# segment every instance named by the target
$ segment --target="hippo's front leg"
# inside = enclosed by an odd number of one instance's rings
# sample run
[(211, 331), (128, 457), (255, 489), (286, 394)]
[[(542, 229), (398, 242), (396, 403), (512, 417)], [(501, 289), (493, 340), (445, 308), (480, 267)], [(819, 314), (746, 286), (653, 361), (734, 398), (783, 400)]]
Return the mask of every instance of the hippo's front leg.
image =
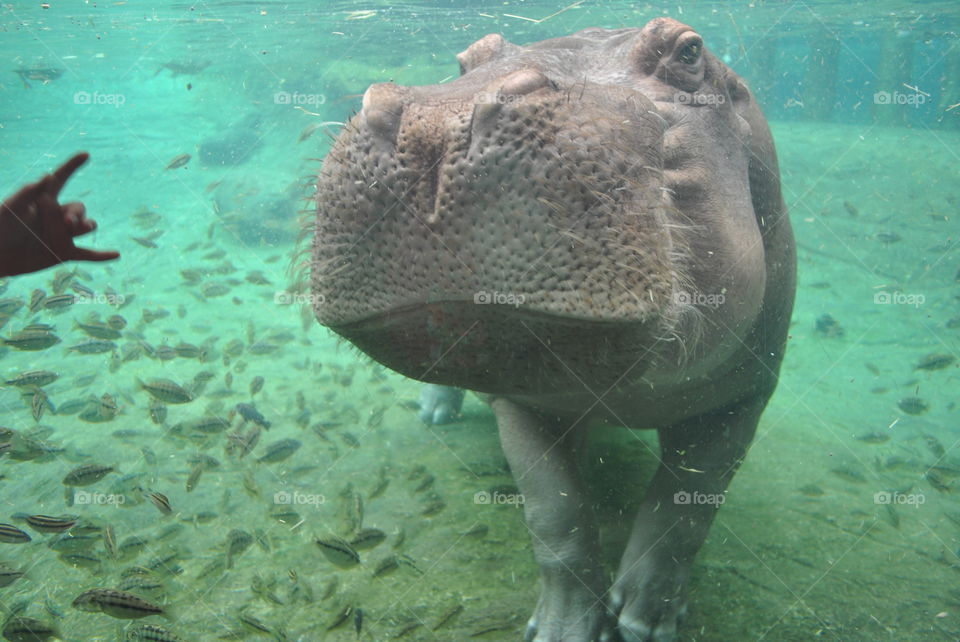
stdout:
[(662, 460), (640, 508), (611, 593), (611, 608), (617, 616), (619, 632), (625, 642), (666, 642), (675, 639), (678, 621), (686, 612), (686, 582), (692, 562), (704, 541), (729, 483), (745, 454), (766, 401), (764, 397), (692, 418), (659, 431)]
[(604, 601), (606, 583), (599, 558), (597, 526), (581, 480), (576, 454), (583, 439), (582, 428), (571, 429), (568, 424), (538, 416), (501, 397), (490, 401), (498, 422), (502, 447), (523, 498), (526, 523), (532, 535), (534, 552), (541, 571), (542, 589), (538, 604), (529, 622), (525, 640), (540, 642), (580, 641), (589, 642), (609, 637), (603, 634), (606, 616)]

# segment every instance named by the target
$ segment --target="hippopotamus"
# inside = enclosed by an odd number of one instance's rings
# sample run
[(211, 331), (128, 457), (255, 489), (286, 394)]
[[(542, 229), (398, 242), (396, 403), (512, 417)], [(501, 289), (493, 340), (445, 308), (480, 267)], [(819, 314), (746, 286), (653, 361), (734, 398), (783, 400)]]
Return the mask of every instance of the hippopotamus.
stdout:
[[(676, 20), (658, 17), (641, 28), (590, 29), (520, 47), (495, 34), (484, 36), (457, 56), (462, 74), (452, 82), (426, 86), (370, 85), (361, 107), (339, 136), (319, 171), (309, 265), (312, 302), (316, 319), (381, 364), (429, 385), (423, 417), (443, 421), (452, 415), (464, 389), (480, 394), (495, 414), (504, 453), (517, 483), (541, 576), (541, 594), (525, 631), (527, 641), (672, 640), (685, 610), (689, 571), (776, 384), (795, 295), (795, 246), (781, 190), (776, 152), (767, 123), (745, 82), (707, 49), (700, 33)], [(634, 520), (615, 576), (605, 572), (596, 519), (578, 461), (586, 435), (597, 423), (659, 431), (660, 462)]]

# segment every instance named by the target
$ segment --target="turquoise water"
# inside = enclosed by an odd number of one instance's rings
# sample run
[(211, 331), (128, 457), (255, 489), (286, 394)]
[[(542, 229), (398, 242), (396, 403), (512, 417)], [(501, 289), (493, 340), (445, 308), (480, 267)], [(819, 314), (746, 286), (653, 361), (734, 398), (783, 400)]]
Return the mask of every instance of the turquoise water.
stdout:
[[(1, 331), (6, 338), (30, 323), (50, 323), (62, 342), (35, 353), (0, 347), (0, 373), (6, 381), (29, 369), (56, 371), (43, 414), (30, 411), (34, 395), (9, 384), (0, 390), (0, 424), (39, 441), (51, 451), (28, 462), (0, 458), (0, 519), (29, 531), (31, 543), (0, 543), (0, 561), (26, 574), (0, 591), (4, 619), (15, 613), (57, 627), (63, 640), (121, 640), (131, 623), (70, 606), (87, 589), (120, 586), (129, 567), (165, 560), (149, 573), (158, 585), (143, 596), (171, 608), (173, 619), (146, 618), (188, 640), (264, 638), (299, 640), (391, 639), (412, 625), (410, 640), (518, 639), (537, 597), (537, 572), (519, 509), (476, 505), (474, 493), (510, 484), (489, 409), (468, 396), (462, 422), (425, 428), (412, 407), (420, 385), (376, 366), (320, 328), (297, 303), (290, 267), (311, 178), (370, 83), (433, 84), (458, 75), (455, 54), (490, 31), (522, 44), (592, 26), (637, 26), (665, 14), (696, 27), (709, 47), (749, 81), (771, 121), (799, 252), (797, 304), (781, 382), (693, 572), (683, 640), (946, 639), (960, 638), (957, 367), (917, 368), (928, 355), (957, 355), (960, 329), (958, 232), (960, 100), (956, 5), (949, 3), (675, 3), (662, 7), (624, 3), (215, 3), (148, 8), (132, 2), (74, 6), (17, 2), (1, 8), (0, 182), (7, 195), (83, 148), (93, 157), (64, 190), (65, 200), (82, 200), (101, 227), (84, 244), (122, 252), (119, 263), (73, 264), (7, 280), (1, 297), (30, 302), (32, 291), (80, 282), (95, 295), (65, 309), (16, 310)], [(600, 503), (638, 498), (656, 463), (644, 446), (654, 435), (604, 430), (590, 448)], [(186, 436), (172, 427), (208, 414), (242, 422), (230, 409), (251, 401), (272, 425), (249, 456), (225, 453), (226, 435)], [(82, 558), (63, 559), (46, 535), (17, 522), (16, 514), (77, 515), (96, 535)], [(352, 568), (339, 568), (314, 541), (356, 527), (360, 496), (364, 525), (387, 535)], [(210, 378), (189, 403), (168, 405), (165, 427), (150, 418), (151, 397), (137, 380), (195, 381)], [(90, 338), (74, 324), (119, 314), (128, 322), (113, 352), (83, 354), (70, 349)], [(87, 462), (118, 468), (65, 502), (63, 476)], [(102, 422), (81, 419), (88, 399), (113, 398), (117, 414)], [(288, 459), (256, 461), (283, 438), (303, 444)], [(230, 533), (237, 528), (255, 540), (225, 566)], [(198, 451), (218, 459), (187, 492)], [(115, 560), (99, 536), (108, 524), (122, 548)], [(897, 490), (909, 501), (895, 507), (876, 502), (875, 494)], [(613, 557), (621, 538), (611, 516), (603, 532)], [(164, 493), (173, 512), (165, 516), (146, 495)]]

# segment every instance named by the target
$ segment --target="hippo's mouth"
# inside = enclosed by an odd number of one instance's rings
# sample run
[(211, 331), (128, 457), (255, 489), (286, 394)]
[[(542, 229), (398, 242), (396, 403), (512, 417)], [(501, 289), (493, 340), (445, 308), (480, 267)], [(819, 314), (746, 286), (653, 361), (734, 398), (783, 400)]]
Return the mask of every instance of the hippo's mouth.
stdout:
[(650, 324), (621, 321), (600, 322), (559, 316), (491, 300), (434, 302), (409, 306), (341, 325), (331, 326), (332, 330), (384, 365), (414, 379), (494, 394), (561, 392), (613, 383), (623, 372), (610, 367), (610, 381), (581, 381), (576, 377), (586, 363), (596, 365), (623, 363), (623, 357), (643, 343), (639, 338), (650, 331)]
[(583, 390), (575, 372), (611, 370), (612, 383), (634, 359), (631, 351), (650, 342), (663, 327), (679, 277), (673, 225), (666, 224), (673, 206), (664, 178), (664, 145), (667, 123), (651, 100), (634, 90), (611, 91), (585, 80), (566, 90), (535, 68), (522, 68), (478, 88), (466, 82), (417, 89), (375, 84), (364, 96), (364, 106), (327, 156), (317, 187), (317, 215), (312, 247), (311, 282), (316, 318), (381, 363), (411, 378), (491, 393)]

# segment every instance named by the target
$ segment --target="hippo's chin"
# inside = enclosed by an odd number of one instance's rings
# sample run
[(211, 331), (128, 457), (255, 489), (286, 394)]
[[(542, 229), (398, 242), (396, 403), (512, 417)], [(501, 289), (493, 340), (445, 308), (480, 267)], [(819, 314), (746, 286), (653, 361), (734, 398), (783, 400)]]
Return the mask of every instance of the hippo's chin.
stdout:
[[(396, 309), (330, 328), (377, 361), (404, 375), (417, 380), (493, 394), (526, 394), (559, 393), (613, 384), (623, 374), (625, 361), (640, 359), (636, 346), (645, 344), (653, 323), (637, 323), (636, 319), (601, 322), (546, 313), (517, 306), (454, 301), (429, 303)], [(595, 373), (609, 371), (610, 381), (598, 380)], [(592, 372), (590, 382), (583, 382), (577, 373)]]

